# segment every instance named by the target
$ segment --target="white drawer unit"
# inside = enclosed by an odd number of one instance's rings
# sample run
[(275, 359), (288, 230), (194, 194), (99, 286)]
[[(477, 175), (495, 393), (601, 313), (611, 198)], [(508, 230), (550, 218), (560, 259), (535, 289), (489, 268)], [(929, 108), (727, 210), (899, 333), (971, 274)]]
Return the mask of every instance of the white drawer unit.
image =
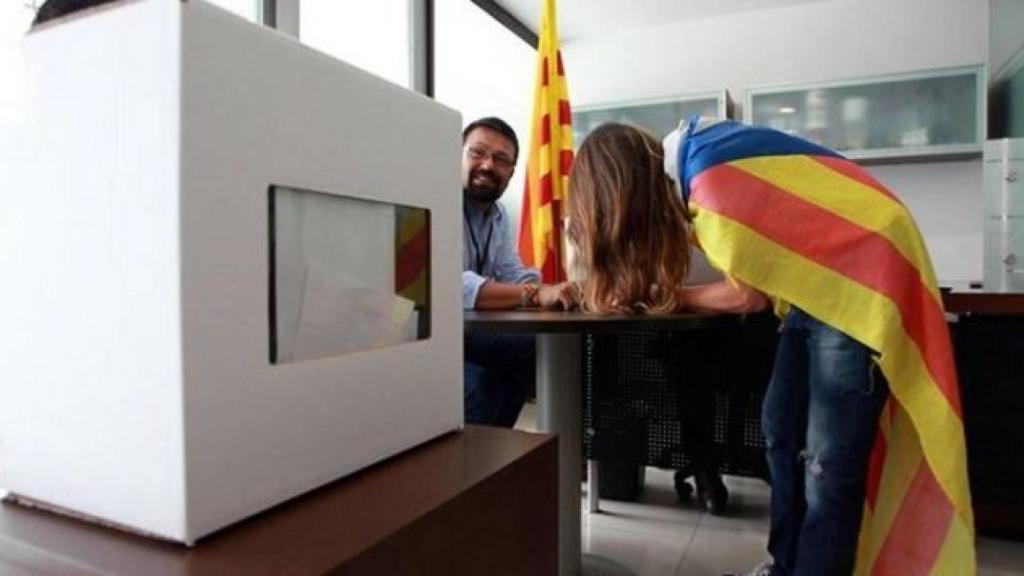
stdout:
[(1005, 292), (1024, 292), (1024, 139), (1001, 139), (987, 141), (984, 152), (985, 221), (984, 242), (984, 285), (987, 290)]

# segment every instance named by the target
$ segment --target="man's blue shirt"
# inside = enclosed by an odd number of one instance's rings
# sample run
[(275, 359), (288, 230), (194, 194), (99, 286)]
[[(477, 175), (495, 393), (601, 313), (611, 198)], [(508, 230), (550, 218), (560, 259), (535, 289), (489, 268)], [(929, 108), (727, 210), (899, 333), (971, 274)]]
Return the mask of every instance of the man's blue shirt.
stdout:
[(526, 282), (540, 282), (540, 275), (536, 269), (525, 267), (520, 259), (512, 239), (508, 216), (501, 204), (495, 203), (483, 213), (473, 205), (467, 202), (464, 207), (463, 296), (464, 309), (474, 309), (481, 285), (490, 280), (505, 283), (518, 284)]

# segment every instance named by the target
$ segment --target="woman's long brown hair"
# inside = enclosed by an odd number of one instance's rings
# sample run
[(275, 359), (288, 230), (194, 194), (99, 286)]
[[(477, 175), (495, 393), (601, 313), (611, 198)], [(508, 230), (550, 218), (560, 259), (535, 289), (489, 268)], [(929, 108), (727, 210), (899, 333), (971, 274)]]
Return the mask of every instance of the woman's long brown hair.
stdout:
[(660, 142), (643, 130), (629, 125), (609, 123), (599, 127), (584, 140), (575, 159), (570, 178), (568, 237), (575, 250), (576, 264), (583, 276), (581, 287), (585, 306), (591, 310), (601, 312), (671, 312), (681, 309), (680, 290), (689, 269), (689, 252), (687, 243), (688, 213), (673, 183), (663, 172), (663, 151)]

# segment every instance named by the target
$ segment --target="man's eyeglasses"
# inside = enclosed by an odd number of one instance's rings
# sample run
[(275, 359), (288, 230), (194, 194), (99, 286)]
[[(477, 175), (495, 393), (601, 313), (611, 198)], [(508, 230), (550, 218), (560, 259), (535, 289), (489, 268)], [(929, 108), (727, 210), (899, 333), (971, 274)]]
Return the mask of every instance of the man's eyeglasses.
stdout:
[(482, 161), (490, 157), (493, 164), (498, 167), (506, 170), (514, 167), (514, 160), (502, 152), (492, 152), (486, 148), (474, 146), (467, 148), (466, 153), (469, 158), (475, 161)]

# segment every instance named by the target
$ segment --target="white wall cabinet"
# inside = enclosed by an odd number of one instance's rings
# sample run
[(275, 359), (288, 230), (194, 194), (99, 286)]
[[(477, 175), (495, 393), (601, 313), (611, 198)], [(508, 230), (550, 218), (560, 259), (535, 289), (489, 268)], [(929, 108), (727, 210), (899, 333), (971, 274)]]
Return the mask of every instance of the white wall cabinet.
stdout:
[(980, 157), (985, 134), (985, 70), (983, 65), (961, 67), (822, 83), (780, 85), (747, 89), (744, 101), (744, 120), (749, 123), (764, 125), (797, 135), (840, 152), (854, 160), (919, 160), (940, 157)]
[(676, 127), (680, 120), (686, 119), (695, 114), (708, 117), (727, 118), (731, 116), (732, 102), (727, 90), (720, 90), (665, 97), (600, 104), (581, 107), (573, 111), (573, 122), (574, 142), (577, 147), (588, 134), (600, 125), (607, 122), (618, 122), (636, 125), (649, 131), (660, 139)]

